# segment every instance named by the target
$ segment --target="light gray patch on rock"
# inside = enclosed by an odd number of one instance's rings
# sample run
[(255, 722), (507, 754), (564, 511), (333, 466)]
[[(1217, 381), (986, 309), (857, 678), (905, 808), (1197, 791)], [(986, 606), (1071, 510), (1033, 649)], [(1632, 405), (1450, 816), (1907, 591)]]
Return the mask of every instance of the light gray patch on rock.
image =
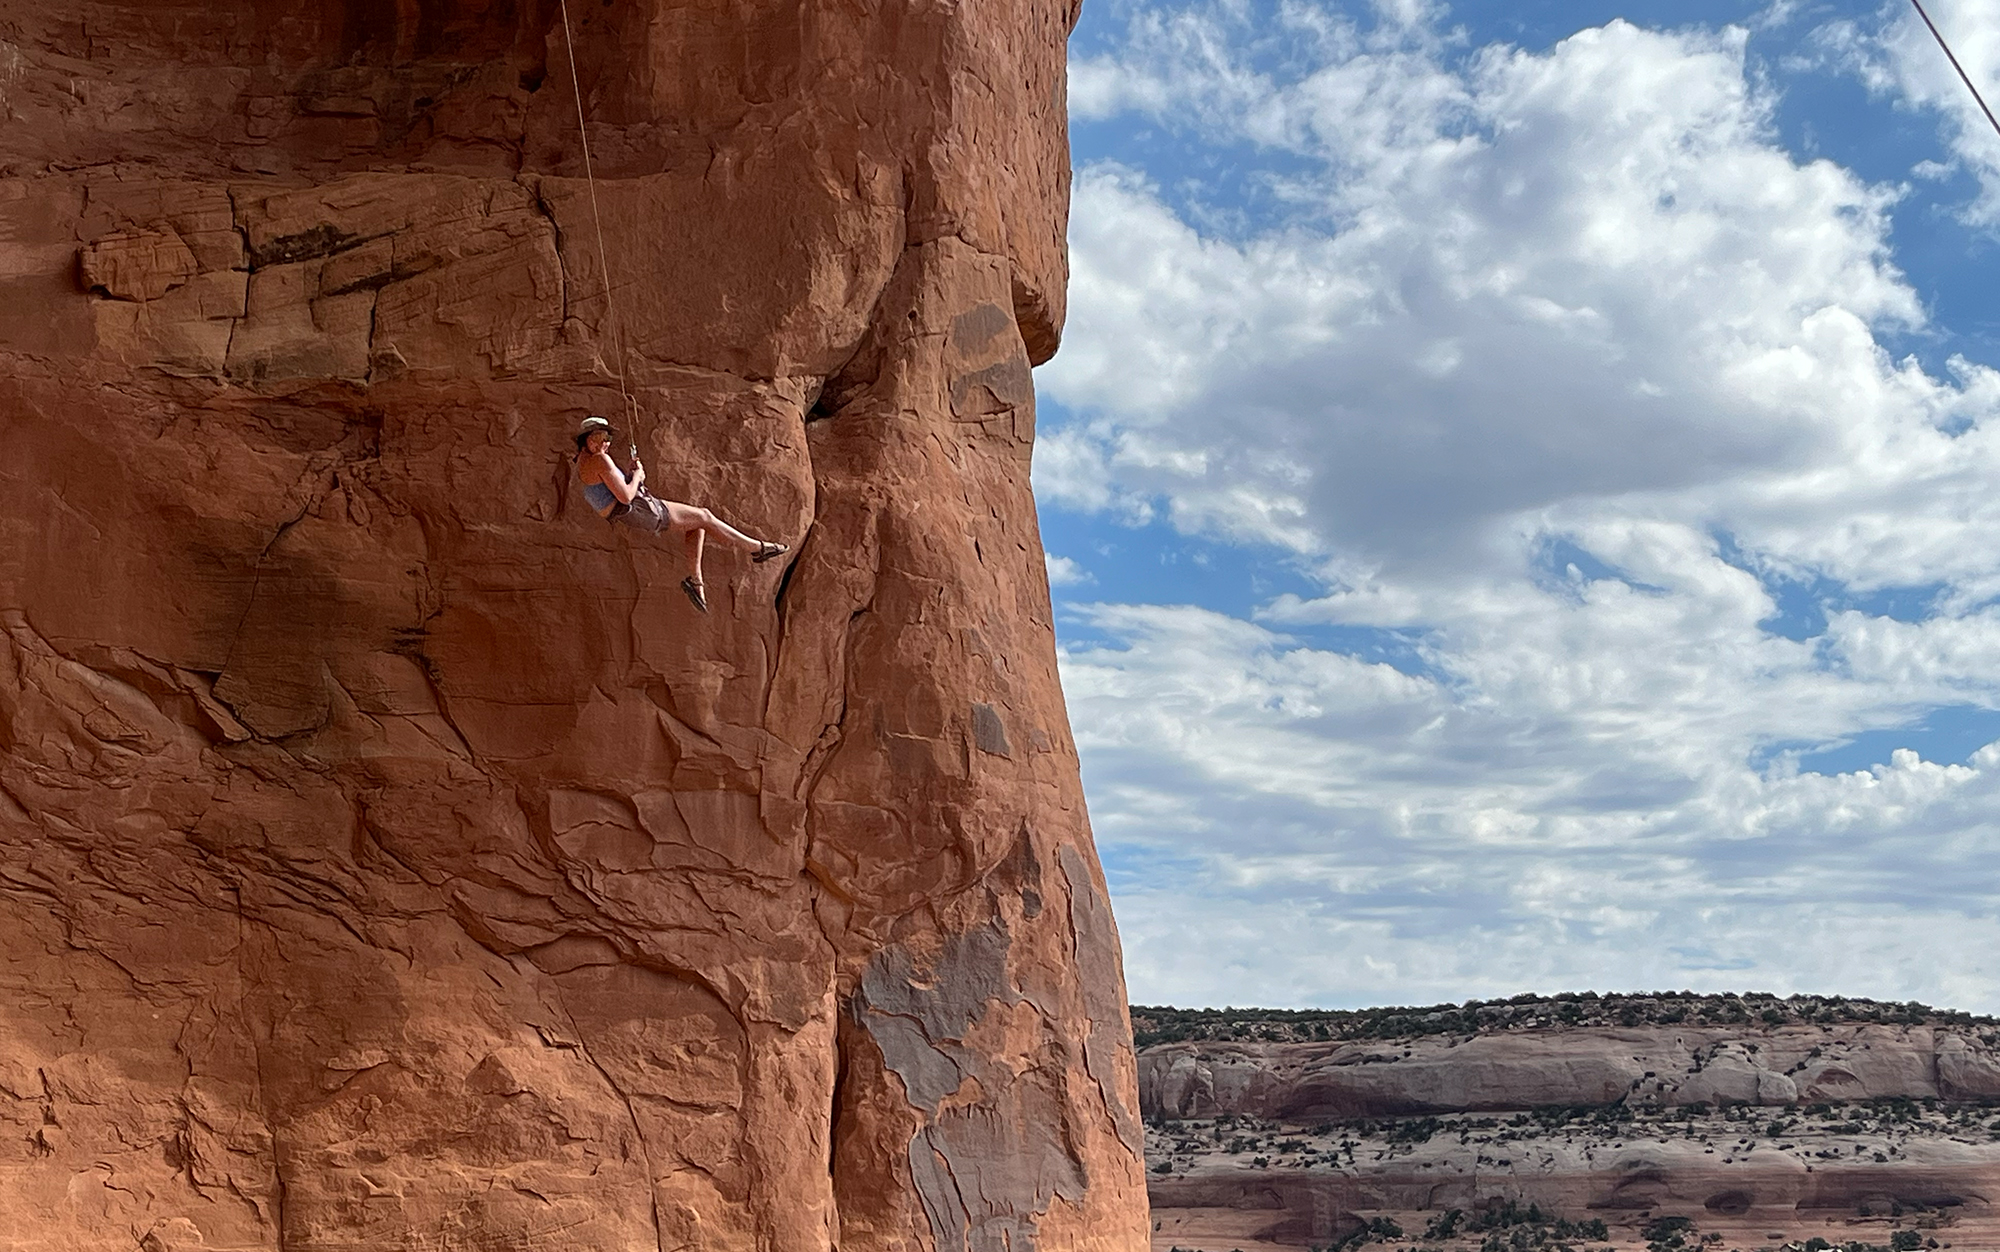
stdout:
[(888, 1067), (899, 1075), (925, 1113), (935, 1113), (938, 1102), (957, 1087), (957, 1083), (926, 1102), (916, 1092), (933, 1089), (938, 1060), (959, 1070), (943, 1048), (960, 1040), (991, 999), (1012, 1005), (1022, 999), (1009, 981), (1007, 963), (1012, 939), (996, 921), (948, 939), (929, 977), (919, 980), (908, 952), (893, 948), (880, 953), (863, 974), (856, 1005), (858, 1021), (874, 1036)]
[(959, 353), (970, 354), (986, 349), (994, 339), (1014, 327), (1014, 318), (1008, 311), (990, 302), (980, 304), (954, 317), (950, 334), (951, 347)]
[(1120, 954), (1110, 907), (1098, 889), (1087, 864), (1073, 845), (1061, 847), (1058, 857), (1069, 886), (1071, 920), (1075, 938), (1078, 971), (1090, 1026), (1085, 1042), (1085, 1065), (1097, 1083), (1121, 1141), (1137, 1157), (1143, 1157), (1143, 1130), (1135, 1110), (1128, 1104), (1118, 1079), (1117, 1058), (1130, 1044), (1125, 1025)]
[[(961, 1042), (976, 1020), (995, 1002), (1012, 1006), (1025, 1000), (1007, 970), (1012, 938), (996, 920), (948, 940), (933, 968), (919, 971), (907, 952), (891, 949), (878, 955), (863, 975), (850, 1012), (880, 1050), (885, 1066), (900, 1077), (909, 1099), (932, 1120), (914, 1134), (908, 1148), (911, 1177), (940, 1252), (1035, 1252), (1037, 1220), (1057, 1195), (1075, 1202), (1084, 1195), (1083, 1170), (1068, 1147), (1062, 1096), (1037, 1072), (1017, 1075)], [(984, 1096), (978, 1105), (939, 1111), (967, 1077), (977, 1078)]]
[(930, 1223), (936, 1246), (940, 1250), (966, 1248), (970, 1215), (962, 1193), (947, 1162), (947, 1152), (934, 1142), (936, 1132), (930, 1126), (917, 1131), (910, 1146), (910, 1162), (913, 1182)]
[(973, 420), (1033, 404), (1032, 373), (1025, 356), (1018, 356), (954, 378), (950, 386), (950, 404), (954, 417), (963, 420)]
[(910, 1018), (870, 1012), (862, 1020), (884, 1055), (885, 1062), (901, 1079), (911, 1102), (928, 1113), (934, 1113), (942, 1101), (963, 1084), (964, 1072), (949, 1052), (933, 1044), (926, 1036), (922, 1024)]
[[(1010, 880), (1018, 885), (1024, 919), (1032, 920), (1039, 916), (1043, 907), (1042, 883), (1043, 879), (1042, 870), (1034, 850), (1032, 836), (1027, 824), (1023, 822), (1013, 849), (996, 870), (995, 878), (1004, 883)], [(1023, 996), (1039, 1008), (1045, 1007), (1030, 991), (1023, 989)]]
[(998, 756), (1011, 758), (1012, 750), (1004, 725), (997, 710), (988, 704), (975, 702), (971, 706), (972, 721), (975, 744), (982, 751)]

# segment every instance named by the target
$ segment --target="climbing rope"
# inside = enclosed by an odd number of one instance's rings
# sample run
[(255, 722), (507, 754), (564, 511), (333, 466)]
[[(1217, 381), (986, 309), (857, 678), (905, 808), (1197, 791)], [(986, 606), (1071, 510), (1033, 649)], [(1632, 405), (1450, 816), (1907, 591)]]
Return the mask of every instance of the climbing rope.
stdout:
[(608, 263), (588, 142), (584, 108), (574, 52), (574, 46), (566, 0), (559, 0), (561, 17), (577, 115), (588, 194), (613, 339), (614, 365), (621, 395), (626, 405), (632, 438), (632, 454), (636, 459), (639, 409), (628, 385), (625, 367), (625, 339)]
[(1912, 0), (1913, 5), (1965, 85), (1996, 132), (2000, 134), (2000, 122), (1989, 107), (1939, 30), (1923, 7), (1919, 0)]

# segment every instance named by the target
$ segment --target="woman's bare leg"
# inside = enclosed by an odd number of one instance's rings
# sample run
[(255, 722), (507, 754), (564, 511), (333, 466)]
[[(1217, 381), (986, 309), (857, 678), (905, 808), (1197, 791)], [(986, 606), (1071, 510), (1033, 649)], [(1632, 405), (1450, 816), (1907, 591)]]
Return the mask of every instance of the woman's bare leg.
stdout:
[(683, 543), (689, 576), (699, 585), (703, 583), (702, 561), (705, 535), (705, 531), (699, 527), (687, 529), (683, 534)]
[[(763, 548), (763, 542), (740, 531), (722, 521), (709, 509), (673, 502), (665, 502), (670, 529), (679, 532), (691, 531), (698, 535), (711, 537), (724, 544), (742, 551), (754, 552)], [(693, 575), (699, 577), (698, 567)]]
[(706, 539), (712, 537), (729, 547), (751, 553), (753, 562), (765, 562), (790, 550), (786, 545), (759, 540), (724, 523), (708, 509), (662, 500), (669, 532), (681, 535), (689, 573), (682, 583), (682, 589), (699, 610), (707, 612), (702, 562)]

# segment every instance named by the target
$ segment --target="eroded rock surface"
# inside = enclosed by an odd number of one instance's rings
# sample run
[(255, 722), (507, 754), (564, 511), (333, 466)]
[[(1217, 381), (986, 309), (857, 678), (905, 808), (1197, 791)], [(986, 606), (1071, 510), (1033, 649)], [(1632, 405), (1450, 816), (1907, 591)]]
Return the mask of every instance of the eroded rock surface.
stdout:
[[(1033, 363), (1053, 353), (1062, 321), (1067, 165), (1062, 88), (1070, 3), (573, 3), (574, 78), (555, 4), (18, 0), (0, 19), (0, 774), (0, 1249), (998, 1249), (1136, 1249), (1146, 1241), (1140, 1128), (1117, 948), (1059, 690), (1029, 472)], [(796, 544), (793, 558), (757, 567), (711, 553), (708, 618), (680, 599), (678, 554), (599, 523), (573, 489), (567, 437), (585, 412), (620, 413), (619, 372), (637, 394), (654, 487)], [(576, 131), (581, 94), (598, 178), (594, 215)]]
[[(1887, 1246), (1896, 1230), (1919, 1230), (1955, 1247), (1988, 1247), (2000, 1238), (1999, 1032), (1990, 1026), (1842, 1024), (1567, 1026), (1325, 1042), (1174, 1042), (1147, 1047), (1139, 1056), (1142, 1104), (1148, 1119), (1156, 1248), (1269, 1250), (1319, 1247), (1361, 1234), (1367, 1221), (1392, 1220), (1415, 1236), (1457, 1208), (1470, 1218), (1511, 1205), (1607, 1224), (1609, 1237), (1585, 1243), (1644, 1249), (1646, 1228), (1662, 1217), (1686, 1218), (1730, 1248), (1773, 1248), (1814, 1238)], [(1425, 1247), (1477, 1248), (1490, 1233), (1462, 1223), (1453, 1236), (1419, 1240)]]
[(1292, 1120), (1633, 1103), (1664, 1107), (1745, 1105), (1764, 1106), (1887, 1098), (1977, 1100), (2000, 1096), (2000, 1031), (1914, 1026), (1843, 1024), (1748, 1028), (1685, 1026), (1607, 1027), (1321, 1043), (1175, 1043), (1148, 1047), (1140, 1059), (1141, 1104), (1148, 1117), (1167, 1120), (1228, 1114)]

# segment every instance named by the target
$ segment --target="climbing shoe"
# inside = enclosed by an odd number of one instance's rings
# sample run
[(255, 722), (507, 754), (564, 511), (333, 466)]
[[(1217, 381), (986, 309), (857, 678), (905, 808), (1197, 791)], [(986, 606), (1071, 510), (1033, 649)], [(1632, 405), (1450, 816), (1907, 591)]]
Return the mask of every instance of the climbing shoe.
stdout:
[(680, 586), (690, 601), (697, 610), (703, 613), (709, 611), (705, 598), (703, 585), (691, 576), (682, 580)]
[(763, 563), (789, 552), (789, 545), (768, 541), (762, 541), (758, 550), (752, 557), (753, 563)]

